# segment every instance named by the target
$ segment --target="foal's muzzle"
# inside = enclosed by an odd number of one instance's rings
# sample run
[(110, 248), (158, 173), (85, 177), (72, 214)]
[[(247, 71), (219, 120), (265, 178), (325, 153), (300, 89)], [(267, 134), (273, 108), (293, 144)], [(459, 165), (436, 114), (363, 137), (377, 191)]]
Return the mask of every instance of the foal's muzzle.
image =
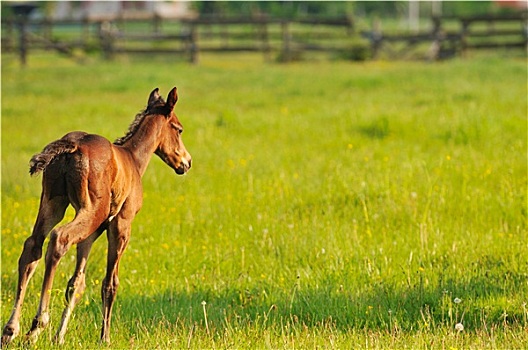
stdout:
[(188, 159), (182, 159), (181, 163), (179, 167), (175, 169), (175, 171), (178, 175), (182, 175), (186, 173), (191, 167), (191, 159), (187, 160)]

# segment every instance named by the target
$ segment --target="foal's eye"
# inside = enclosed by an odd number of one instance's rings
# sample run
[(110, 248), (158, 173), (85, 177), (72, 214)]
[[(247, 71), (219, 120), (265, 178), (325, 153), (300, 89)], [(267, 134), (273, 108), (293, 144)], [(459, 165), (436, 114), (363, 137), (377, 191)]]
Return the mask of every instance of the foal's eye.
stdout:
[(177, 130), (179, 134), (182, 134), (183, 133), (183, 129), (181, 127), (174, 123), (171, 123), (171, 127), (176, 130)]

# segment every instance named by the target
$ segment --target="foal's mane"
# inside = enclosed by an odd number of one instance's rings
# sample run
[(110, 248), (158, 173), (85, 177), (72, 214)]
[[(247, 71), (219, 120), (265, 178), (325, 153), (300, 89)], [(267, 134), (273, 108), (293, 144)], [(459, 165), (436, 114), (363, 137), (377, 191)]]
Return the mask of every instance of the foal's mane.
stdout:
[(127, 133), (123, 136), (115, 140), (112, 144), (121, 146), (134, 135), (137, 130), (141, 124), (143, 120), (147, 115), (152, 114), (153, 110), (157, 108), (157, 107), (161, 107), (165, 105), (165, 102), (161, 96), (156, 101), (152, 103), (148, 106), (141, 112), (137, 113), (133, 121), (129, 126)]

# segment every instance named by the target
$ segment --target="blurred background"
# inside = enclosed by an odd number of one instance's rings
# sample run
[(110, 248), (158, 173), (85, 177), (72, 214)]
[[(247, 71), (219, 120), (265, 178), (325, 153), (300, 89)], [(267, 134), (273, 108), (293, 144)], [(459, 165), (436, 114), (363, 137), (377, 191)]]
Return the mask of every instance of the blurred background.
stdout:
[(55, 1), (44, 2), (4, 1), (2, 5), (2, 53), (17, 55), (22, 65), (26, 64), (28, 55), (32, 52), (44, 50), (53, 51), (79, 61), (98, 55), (109, 60), (118, 55), (163, 54), (197, 63), (201, 52), (227, 53), (232, 52), (260, 52), (265, 60), (286, 62), (310, 58), (313, 54), (322, 53), (338, 58), (359, 61), (378, 58), (395, 59), (422, 59), (433, 60), (446, 59), (477, 50), (514, 49), (516, 53), (526, 54), (527, 32), (527, 1), (357, 1), (353, 2), (267, 1), (237, 2), (227, 1)]

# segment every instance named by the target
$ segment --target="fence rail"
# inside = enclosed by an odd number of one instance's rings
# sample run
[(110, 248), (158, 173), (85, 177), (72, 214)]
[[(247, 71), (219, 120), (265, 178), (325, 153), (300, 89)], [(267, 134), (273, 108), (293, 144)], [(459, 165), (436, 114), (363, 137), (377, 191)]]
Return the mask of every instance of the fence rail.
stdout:
[[(478, 49), (491, 48), (527, 48), (528, 38), (527, 12), (514, 15), (501, 16), (493, 15), (466, 17), (436, 17), (431, 19), (431, 30), (419, 33), (389, 34), (381, 32), (376, 24), (370, 31), (357, 32), (353, 18), (347, 17), (309, 17), (292, 20), (264, 16), (246, 17), (204, 17), (193, 19), (164, 19), (158, 16), (134, 18), (66, 20), (30, 20), (20, 16), (2, 21), (2, 47), (4, 52), (18, 52), (23, 64), (30, 50), (52, 50), (76, 58), (76, 51), (100, 50), (107, 59), (119, 54), (159, 53), (180, 55), (192, 62), (198, 62), (200, 52), (227, 52), (246, 51), (262, 53), (267, 61), (273, 52), (284, 61), (292, 61), (307, 51), (343, 53), (348, 57), (361, 48), (357, 41), (365, 40), (364, 47), (374, 59), (383, 55), (390, 59), (408, 58), (416, 48), (422, 45), (429, 45), (425, 58), (440, 59)], [(458, 25), (459, 29), (446, 29), (446, 23)], [(365, 59), (367, 55), (361, 51), (358, 58)]]

